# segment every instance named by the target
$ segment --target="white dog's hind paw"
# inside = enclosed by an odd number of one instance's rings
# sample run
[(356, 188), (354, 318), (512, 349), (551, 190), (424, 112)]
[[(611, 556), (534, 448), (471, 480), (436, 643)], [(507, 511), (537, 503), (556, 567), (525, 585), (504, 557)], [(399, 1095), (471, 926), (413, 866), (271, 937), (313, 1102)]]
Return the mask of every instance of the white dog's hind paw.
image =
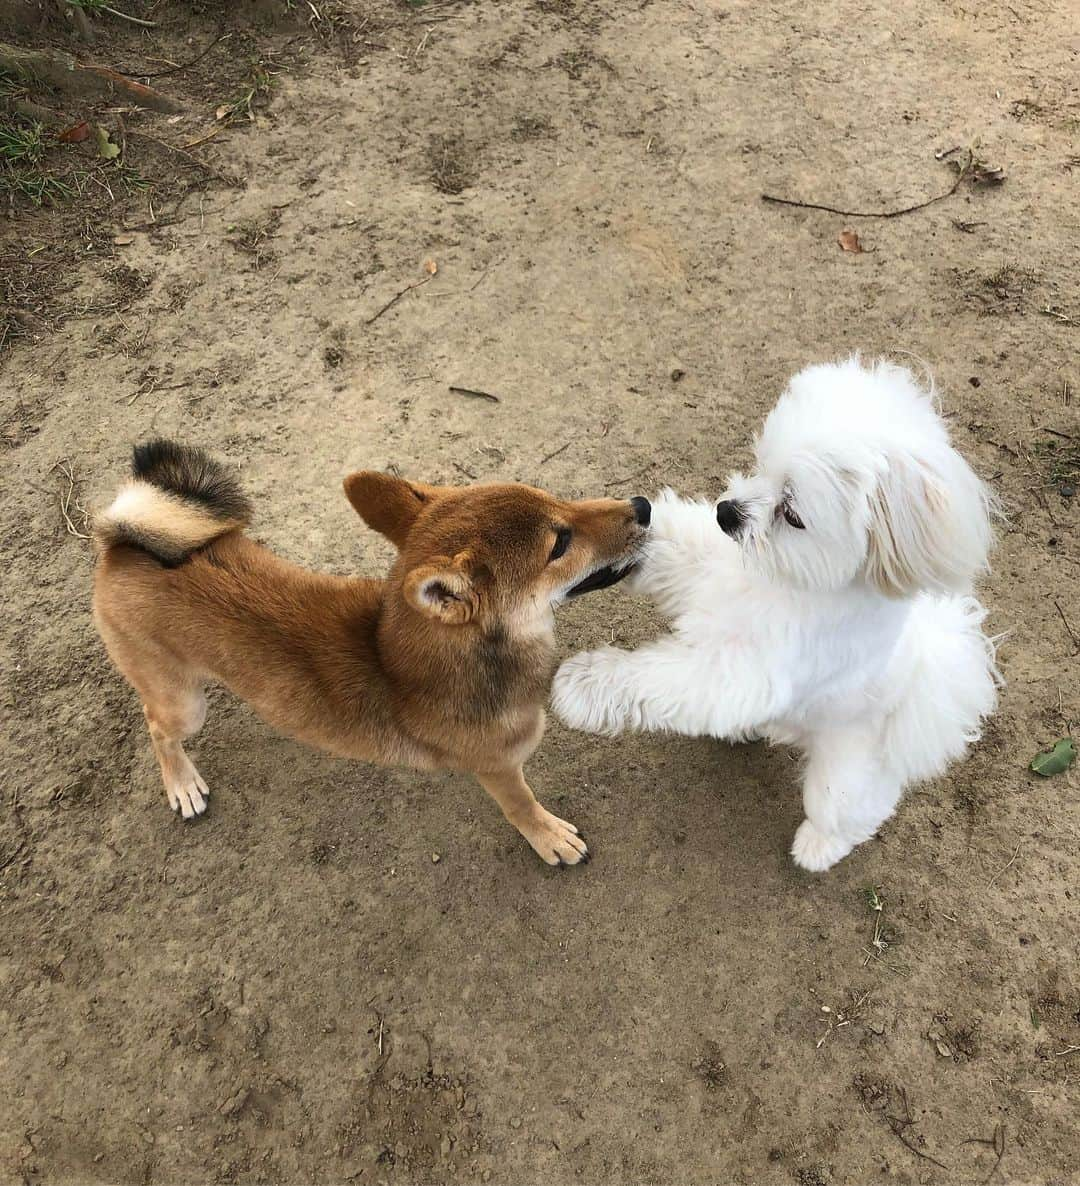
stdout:
[(849, 853), (854, 846), (838, 834), (819, 831), (810, 820), (805, 819), (799, 827), (795, 835), (791, 851), (791, 855), (798, 866), (810, 872), (825, 872)]

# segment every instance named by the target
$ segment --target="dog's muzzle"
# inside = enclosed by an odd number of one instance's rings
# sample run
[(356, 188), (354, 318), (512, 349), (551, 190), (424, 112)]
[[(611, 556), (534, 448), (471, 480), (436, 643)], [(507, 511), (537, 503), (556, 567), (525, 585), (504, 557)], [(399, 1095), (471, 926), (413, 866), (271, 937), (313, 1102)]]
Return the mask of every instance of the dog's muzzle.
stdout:
[(746, 518), (742, 506), (734, 500), (725, 500), (718, 503), (716, 509), (717, 522), (721, 528), (728, 536), (735, 538), (740, 534)]

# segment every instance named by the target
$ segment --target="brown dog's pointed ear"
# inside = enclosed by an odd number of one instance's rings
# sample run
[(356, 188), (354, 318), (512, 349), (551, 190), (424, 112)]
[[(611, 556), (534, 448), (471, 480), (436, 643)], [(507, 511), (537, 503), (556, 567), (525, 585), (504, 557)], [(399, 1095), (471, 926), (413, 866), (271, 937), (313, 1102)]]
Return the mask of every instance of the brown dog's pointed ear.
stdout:
[(437, 557), (431, 563), (417, 567), (407, 575), (404, 585), (404, 595), (409, 604), (424, 615), (449, 625), (462, 624), (471, 620), (477, 611), (479, 600), (470, 572), (470, 558), (468, 552), (462, 552), (453, 558)]
[(437, 488), (417, 483), (411, 483), (393, 475), (371, 471), (362, 471), (349, 475), (344, 481), (345, 494), (354, 508), (368, 526), (382, 534), (396, 546), (400, 548), (417, 517), (425, 505), (437, 496)]

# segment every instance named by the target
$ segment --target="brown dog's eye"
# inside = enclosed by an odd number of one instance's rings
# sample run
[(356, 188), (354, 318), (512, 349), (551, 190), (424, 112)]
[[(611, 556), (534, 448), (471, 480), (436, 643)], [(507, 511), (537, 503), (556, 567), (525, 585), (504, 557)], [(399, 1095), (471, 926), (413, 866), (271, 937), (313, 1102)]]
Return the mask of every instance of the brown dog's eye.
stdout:
[(782, 509), (783, 516), (786, 522), (792, 527), (798, 529), (804, 529), (805, 525), (801, 519), (791, 507), (785, 503)]
[(556, 540), (549, 557), (549, 562), (556, 560), (565, 554), (570, 544), (572, 536), (571, 528), (566, 527), (561, 527), (556, 530)]

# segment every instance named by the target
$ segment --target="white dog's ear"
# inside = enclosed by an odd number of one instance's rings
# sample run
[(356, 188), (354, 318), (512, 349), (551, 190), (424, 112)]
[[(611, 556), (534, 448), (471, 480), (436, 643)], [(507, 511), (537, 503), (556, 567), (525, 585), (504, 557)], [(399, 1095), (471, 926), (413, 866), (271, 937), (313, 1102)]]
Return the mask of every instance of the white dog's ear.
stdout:
[(990, 517), (995, 498), (956, 451), (944, 444), (928, 455), (893, 455), (871, 493), (867, 563), (868, 580), (889, 596), (906, 597), (922, 590), (968, 592), (976, 575), (986, 569), (992, 538)]

